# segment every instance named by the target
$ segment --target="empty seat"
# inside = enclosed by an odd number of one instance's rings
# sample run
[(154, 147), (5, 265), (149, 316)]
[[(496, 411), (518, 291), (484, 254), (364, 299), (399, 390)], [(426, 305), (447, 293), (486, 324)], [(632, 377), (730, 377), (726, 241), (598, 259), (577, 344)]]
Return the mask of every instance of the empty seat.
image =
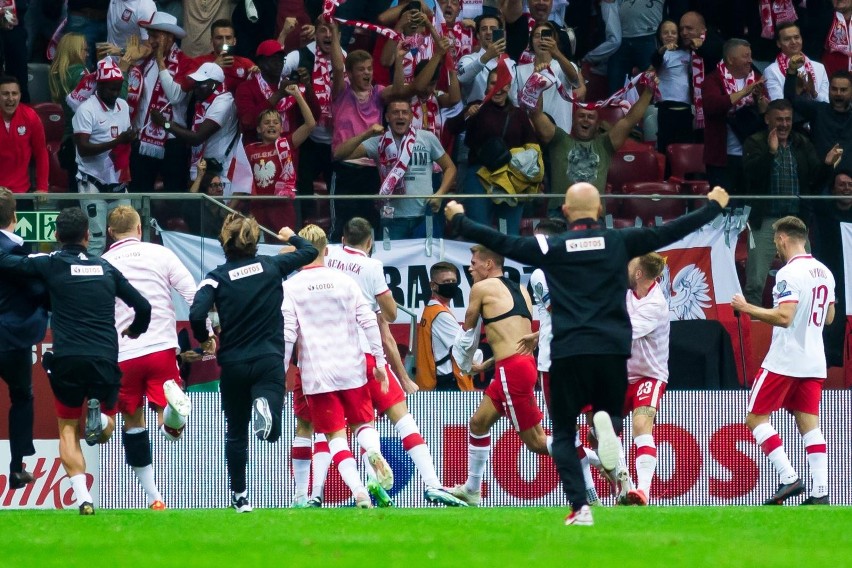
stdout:
[(667, 147), (666, 152), (671, 173), (670, 177), (680, 181), (685, 181), (690, 174), (706, 174), (706, 169), (703, 156), (704, 150), (704, 144), (672, 144)]
[(38, 114), (44, 127), (46, 140), (48, 144), (54, 144), (58, 146), (61, 142), (64, 134), (65, 126), (64, 114), (62, 107), (58, 104), (50, 102), (44, 102), (32, 105), (33, 110)]
[(620, 193), (623, 185), (632, 182), (658, 182), (663, 180), (660, 172), (658, 156), (656, 152), (643, 151), (641, 152), (618, 152), (613, 155), (607, 178), (607, 192)]
[(684, 214), (686, 210), (686, 201), (682, 199), (674, 199), (670, 197), (679, 196), (679, 187), (675, 184), (668, 182), (642, 182), (625, 184), (623, 191), (624, 195), (645, 196), (656, 196), (652, 198), (634, 198), (622, 200), (620, 218), (630, 221), (637, 218), (641, 219), (643, 225), (652, 226), (656, 224), (657, 220), (667, 221), (678, 217)]
[(29, 92), (31, 104), (51, 101), (51, 96), (49, 84), (49, 72), (50, 66), (46, 63), (37, 63), (29, 62), (28, 67), (27, 88)]

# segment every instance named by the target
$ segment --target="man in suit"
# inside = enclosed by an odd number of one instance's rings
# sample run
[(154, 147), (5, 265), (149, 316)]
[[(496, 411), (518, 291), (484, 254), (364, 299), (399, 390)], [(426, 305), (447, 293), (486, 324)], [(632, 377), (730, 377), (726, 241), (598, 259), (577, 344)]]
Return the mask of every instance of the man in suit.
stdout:
[[(32, 381), (32, 347), (44, 337), (47, 325), (46, 292), (44, 285), (36, 279), (24, 278), (2, 278), (0, 282), (0, 377), (7, 384), (11, 401), (9, 416), (10, 472), (8, 485), (12, 489), (18, 489), (33, 481), (34, 477), (24, 467), (23, 458), (34, 454), (33, 437), (33, 423), (34, 419)], [(13, 255), (26, 256), (28, 252), (22, 239), (14, 233), (16, 222), (16, 207), (14, 195), (8, 188), (0, 187), (0, 248)]]

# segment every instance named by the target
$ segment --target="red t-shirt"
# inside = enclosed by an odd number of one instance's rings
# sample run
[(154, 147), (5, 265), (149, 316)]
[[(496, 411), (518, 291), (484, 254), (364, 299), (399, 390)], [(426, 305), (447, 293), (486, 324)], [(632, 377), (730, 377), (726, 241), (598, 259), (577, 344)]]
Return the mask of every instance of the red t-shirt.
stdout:
[(292, 139), (288, 136), (284, 136), (274, 143), (255, 142), (247, 145), (245, 149), (252, 168), (254, 183), (253, 194), (258, 195), (274, 195), (294, 197), (296, 189), (296, 158), (297, 154), (292, 147)]

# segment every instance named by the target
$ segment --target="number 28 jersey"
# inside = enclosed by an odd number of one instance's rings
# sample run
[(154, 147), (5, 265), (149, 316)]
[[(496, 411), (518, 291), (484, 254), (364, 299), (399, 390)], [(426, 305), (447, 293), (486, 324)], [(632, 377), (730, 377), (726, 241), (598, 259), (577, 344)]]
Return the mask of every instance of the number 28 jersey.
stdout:
[(822, 334), (830, 305), (835, 302), (835, 279), (826, 266), (809, 255), (799, 255), (792, 258), (778, 271), (773, 292), (773, 306), (777, 307), (783, 303), (798, 302), (792, 323), (788, 328), (774, 327), (771, 344), (762, 366), (769, 371), (790, 377), (825, 378), (827, 373)]

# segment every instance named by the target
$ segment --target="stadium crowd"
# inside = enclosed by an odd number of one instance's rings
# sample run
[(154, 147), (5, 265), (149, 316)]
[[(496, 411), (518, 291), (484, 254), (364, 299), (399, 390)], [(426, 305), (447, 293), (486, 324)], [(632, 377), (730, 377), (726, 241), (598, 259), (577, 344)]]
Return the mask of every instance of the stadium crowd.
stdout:
[[(558, 217), (568, 187), (596, 194), (709, 194), (711, 202), (728, 205), (712, 187), (722, 186), (731, 194), (783, 197), (749, 202), (755, 246), (748, 251), (745, 294), (748, 305), (762, 306), (764, 285), (777, 249), (778, 222), (796, 214), (811, 227), (810, 244), (837, 280), (838, 310), (843, 310), (843, 265), (836, 253), (840, 222), (852, 220), (852, 198), (817, 207), (797, 195), (852, 195), (852, 173), (845, 150), (852, 141), (852, 0), (720, 2), (673, 0), (537, 0), (337, 1), (156, 2), (152, 0), (67, 0), (65, 14), (49, 14), (48, 2), (5, 2), (0, 23), (5, 74), (0, 79), (0, 106), (6, 126), (0, 130), (0, 184), (15, 193), (77, 190), (90, 234), (62, 243), (97, 268), (111, 236), (113, 213), (129, 218), (115, 235), (128, 239), (138, 219), (126, 210), (134, 193), (195, 193), (231, 197), (230, 206), (272, 228), (304, 226), (302, 240), (283, 228), (277, 238), (300, 249), (280, 265), (291, 269), (308, 264), (332, 242), (360, 248), (367, 241), (359, 222), (390, 239), (464, 234), (464, 223), (444, 222), (447, 196), (491, 196), (463, 201), (465, 209), (449, 211), (510, 236), (527, 235), (546, 217)], [(490, 402), (471, 419), (471, 461), (480, 464), (462, 488), (440, 488), (418, 428), (397, 395), (414, 390), (381, 324), (364, 315), (356, 323), (368, 334), (377, 380), (382, 373), (380, 342), (402, 387), (374, 408), (390, 417), (424, 477), (430, 502), (477, 505), (488, 430), (500, 414)], [(157, 201), (154, 214), (163, 226), (219, 237), (229, 257), (223, 273), (254, 266), (258, 228), (239, 214), (226, 216), (222, 208)], [(61, 129), (44, 122), (27, 77), (28, 45), (40, 45), (44, 19), (62, 20), (48, 42), (50, 99), (61, 107)], [(591, 218), (607, 215), (607, 227), (649, 226), (683, 215), (687, 200), (640, 201), (650, 208), (604, 201), (607, 211), (582, 203)], [(241, 427), (250, 417), (262, 439), (275, 440), (281, 424), (269, 422), (281, 405), (268, 397), (227, 390), (226, 414)], [(349, 474), (355, 501), (366, 506), (367, 488), (383, 503), (388, 474), (364, 413), (345, 417), (356, 429), (378, 483), (365, 488)], [(338, 420), (306, 420), (292, 459), (304, 461), (313, 434), (328, 447), (341, 472), (350, 470), (350, 448), (341, 446)], [(124, 433), (128, 457), (153, 504), (163, 502), (150, 483), (150, 445), (132, 437), (146, 431), (137, 418)], [(246, 436), (229, 430), (227, 451), (235, 508), (246, 511)], [(192, 328), (207, 352), (217, 349), (204, 321), (225, 277), (211, 273)], [(621, 500), (647, 504), (647, 472), (638, 498), (606, 440), (599, 461), (622, 489)], [(517, 427), (533, 452), (554, 452), (540, 427), (541, 412)], [(171, 417), (181, 427), (189, 410), (178, 391), (156, 401)], [(233, 381), (253, 380), (260, 370), (223, 356), (225, 338), (218, 352)], [(531, 319), (524, 292), (499, 288), (483, 295), (509, 293), (512, 318)], [(497, 278), (502, 261), (485, 248), (472, 255), (485, 266), (479, 280)], [(829, 364), (842, 360), (843, 329), (827, 324)], [(315, 370), (305, 397), (324, 395), (333, 371)], [(263, 356), (280, 358), (302, 338), (286, 333)], [(526, 344), (531, 330), (521, 325), (491, 340)], [(374, 318), (383, 290), (362, 287)], [(495, 319), (483, 302), (482, 312), (465, 319), (464, 331), (475, 329), (476, 318)], [(293, 198), (327, 193), (337, 199), (310, 202)], [(104, 201), (90, 195), (125, 193), (126, 199)], [(299, 504), (308, 503), (306, 476), (300, 483)], [(277, 200), (239, 200), (240, 195), (275, 196)], [(454, 367), (443, 373), (444, 382), (462, 376)], [(281, 317), (298, 320), (298, 302)], [(552, 194), (553, 199), (527, 200), (520, 195)], [(564, 430), (557, 441), (557, 452), (566, 453)], [(630, 248), (638, 257), (652, 250), (644, 245)], [(654, 273), (654, 259), (645, 259), (645, 275)], [(138, 407), (128, 402), (120, 412), (134, 415)], [(92, 425), (91, 440), (99, 441), (102, 431)], [(325, 397), (322, 409), (342, 404)], [(780, 225), (797, 239), (801, 231)], [(101, 420), (92, 406), (91, 422)]]

